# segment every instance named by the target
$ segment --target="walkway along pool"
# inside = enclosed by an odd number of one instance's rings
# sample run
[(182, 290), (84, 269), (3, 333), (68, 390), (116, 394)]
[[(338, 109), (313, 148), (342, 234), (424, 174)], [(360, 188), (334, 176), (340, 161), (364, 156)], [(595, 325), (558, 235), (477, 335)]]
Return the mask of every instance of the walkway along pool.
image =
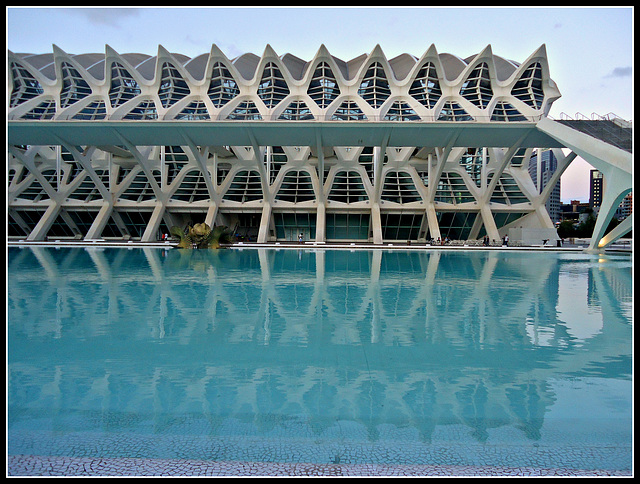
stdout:
[(450, 474), (558, 473), (631, 475), (632, 456), (632, 259), (628, 255), (511, 251), (256, 249), (206, 250), (94, 248), (9, 247), (8, 252), (8, 449), (10, 474), (33, 475), (57, 471), (69, 474), (213, 474), (334, 472), (387, 475), (448, 469)]

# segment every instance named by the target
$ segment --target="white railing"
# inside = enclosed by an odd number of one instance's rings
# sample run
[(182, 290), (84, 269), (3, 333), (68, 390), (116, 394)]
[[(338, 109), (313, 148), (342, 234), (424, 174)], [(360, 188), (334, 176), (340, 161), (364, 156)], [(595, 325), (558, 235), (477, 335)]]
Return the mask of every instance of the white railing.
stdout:
[(187, 123), (191, 121), (204, 122), (248, 122), (275, 121), (284, 123), (289, 122), (335, 122), (339, 123), (358, 122), (379, 122), (416, 123), (485, 123), (535, 123), (546, 116), (542, 115), (526, 116), (526, 120), (494, 120), (492, 116), (475, 116), (468, 119), (440, 119), (435, 116), (422, 115), (417, 119), (395, 119), (391, 117), (379, 115), (369, 115), (365, 117), (332, 115), (317, 115), (295, 119), (284, 118), (280, 115), (262, 115), (254, 119), (250, 117), (243, 119), (229, 119), (226, 114), (224, 117), (214, 115), (207, 118), (199, 119), (195, 117), (191, 119), (162, 118), (150, 119), (99, 119), (91, 120), (73, 119), (63, 116), (43, 120), (31, 119), (15, 119), (8, 115), (9, 121), (27, 122), (40, 121), (44, 123), (54, 121), (77, 122), (111, 122), (116, 121), (126, 123), (132, 123), (166, 121), (175, 121)]
[(612, 121), (622, 127), (627, 128), (632, 128), (632, 120), (627, 120), (623, 118), (612, 112), (602, 115), (592, 112), (590, 117), (578, 112), (573, 116), (569, 115), (565, 112), (561, 112), (559, 118), (561, 120), (593, 120), (597, 121), (602, 120), (607, 120)]

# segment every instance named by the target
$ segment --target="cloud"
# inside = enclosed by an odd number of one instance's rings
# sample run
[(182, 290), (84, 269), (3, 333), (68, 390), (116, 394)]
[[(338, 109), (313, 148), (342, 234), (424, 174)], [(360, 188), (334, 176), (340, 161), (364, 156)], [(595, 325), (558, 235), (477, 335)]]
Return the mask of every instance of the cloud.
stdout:
[(612, 72), (605, 76), (607, 78), (615, 78), (630, 77), (632, 74), (632, 68), (631, 66), (627, 66), (625, 67), (618, 67), (614, 68)]
[(97, 24), (104, 25), (116, 28), (121, 28), (121, 21), (126, 18), (133, 16), (138, 16), (140, 12), (140, 8), (69, 8), (64, 10), (70, 13), (81, 16), (93, 24)]

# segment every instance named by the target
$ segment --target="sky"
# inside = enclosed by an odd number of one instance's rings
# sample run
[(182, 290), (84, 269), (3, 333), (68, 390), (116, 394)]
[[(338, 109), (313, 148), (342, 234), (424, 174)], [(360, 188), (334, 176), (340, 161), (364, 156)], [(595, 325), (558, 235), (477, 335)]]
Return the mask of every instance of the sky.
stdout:
[[(288, 53), (310, 61), (323, 43), (332, 55), (346, 61), (370, 52), (379, 44), (388, 59), (407, 52), (419, 58), (433, 43), (439, 53), (449, 53), (464, 58), (477, 54), (489, 44), (495, 54), (521, 63), (542, 45), (546, 46), (551, 78), (555, 81), (562, 95), (553, 105), (549, 115), (558, 119), (563, 113), (570, 116), (614, 113), (627, 120), (633, 120), (633, 25), (634, 11), (632, 7), (501, 8), (363, 7), (292, 8), (288, 7), (259, 8), (255, 7), (211, 8), (26, 8), (8, 6), (6, 12), (8, 49), (15, 53), (51, 53), (53, 43), (69, 54), (104, 52), (107, 44), (121, 54), (134, 52), (156, 55), (160, 44), (171, 52), (193, 57), (210, 51), (212, 44), (216, 44), (230, 59), (249, 52), (261, 56), (268, 43), (280, 56)], [(583, 159), (576, 159), (562, 176), (561, 199), (564, 204), (575, 199), (585, 202), (589, 199), (589, 166)]]

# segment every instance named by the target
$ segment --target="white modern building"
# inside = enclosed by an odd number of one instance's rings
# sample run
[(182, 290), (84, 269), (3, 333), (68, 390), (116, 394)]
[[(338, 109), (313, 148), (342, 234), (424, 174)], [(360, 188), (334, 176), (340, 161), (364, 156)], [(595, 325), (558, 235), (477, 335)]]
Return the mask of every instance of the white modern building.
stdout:
[(555, 181), (578, 154), (604, 173), (613, 198), (621, 198), (631, 191), (631, 155), (547, 118), (552, 103), (561, 96), (551, 77), (544, 45), (520, 63), (494, 55), (490, 46), (465, 60), (430, 47), (419, 59), (406, 53), (388, 60), (381, 48), (347, 61), (336, 58), (322, 45), (312, 60), (303, 60), (289, 54), (279, 56), (269, 45), (261, 56), (246, 54), (231, 60), (214, 45), (209, 53), (192, 58), (158, 48), (157, 55), (119, 54), (107, 45), (105, 53), (71, 55), (54, 46), (51, 54), (8, 53), (8, 175), (9, 237), (34, 241), (55, 238), (156, 240), (172, 226), (201, 222), (232, 227), (238, 236), (261, 242), (295, 240), (301, 232), (307, 241), (415, 242), (436, 239), (500, 239), (512, 229), (536, 229), (557, 238), (545, 206), (550, 190), (538, 191), (528, 172), (530, 158), (537, 148), (552, 149), (558, 162)]

